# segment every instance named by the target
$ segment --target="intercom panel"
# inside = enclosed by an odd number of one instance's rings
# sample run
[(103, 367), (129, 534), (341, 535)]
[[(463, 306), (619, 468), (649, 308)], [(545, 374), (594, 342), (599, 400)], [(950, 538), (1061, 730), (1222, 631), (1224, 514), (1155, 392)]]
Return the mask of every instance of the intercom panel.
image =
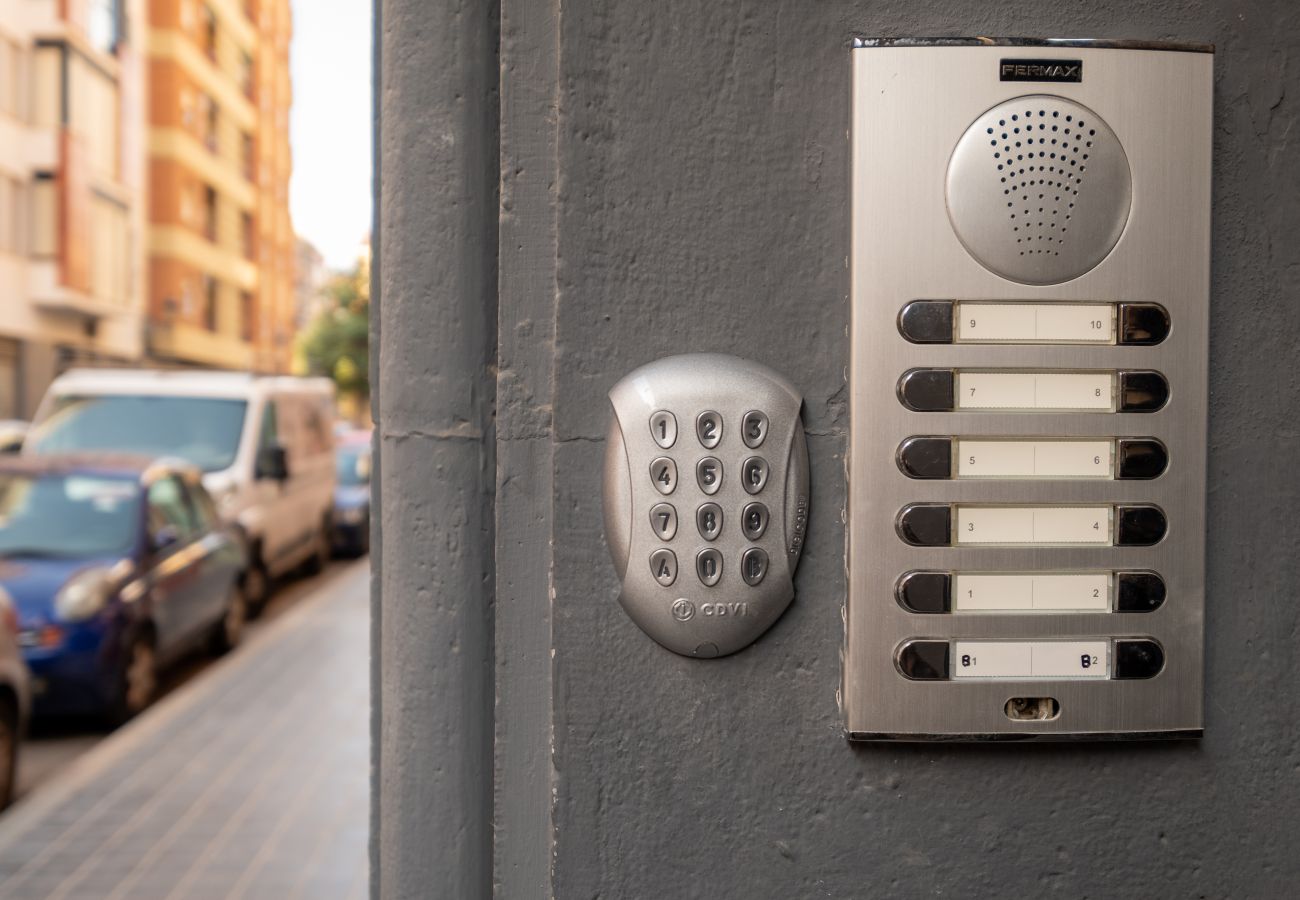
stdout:
[(977, 39), (856, 41), (853, 56), (850, 435), (845, 669), (842, 699), (849, 738), (922, 740), (1197, 736), (1202, 729), (1205, 502), (1213, 55), (1205, 45)]

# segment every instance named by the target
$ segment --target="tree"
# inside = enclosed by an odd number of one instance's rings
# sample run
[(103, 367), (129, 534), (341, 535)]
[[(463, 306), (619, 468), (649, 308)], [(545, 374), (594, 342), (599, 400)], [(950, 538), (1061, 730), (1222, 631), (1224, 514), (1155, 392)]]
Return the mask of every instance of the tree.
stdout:
[(322, 290), (327, 303), (302, 335), (299, 349), (307, 374), (325, 376), (333, 379), (339, 392), (341, 410), (356, 412), (365, 406), (369, 396), (369, 320), (369, 277), (368, 266), (363, 258), (352, 271), (333, 275)]

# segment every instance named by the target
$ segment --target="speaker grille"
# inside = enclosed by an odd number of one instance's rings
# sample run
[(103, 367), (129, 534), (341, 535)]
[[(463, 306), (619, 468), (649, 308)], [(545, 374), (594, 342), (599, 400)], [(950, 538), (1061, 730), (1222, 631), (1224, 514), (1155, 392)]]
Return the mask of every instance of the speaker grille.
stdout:
[(1131, 208), (1132, 186), (1127, 157), (1116, 135), (1099, 115), (1083, 106), (1059, 97), (1034, 94), (1005, 102), (984, 113), (967, 130), (952, 153), (947, 176), (947, 202), (950, 219), (959, 239), (977, 261), (1003, 278), (1027, 284), (1055, 284), (1081, 276), (1095, 267), (1110, 253), (1122, 233)]

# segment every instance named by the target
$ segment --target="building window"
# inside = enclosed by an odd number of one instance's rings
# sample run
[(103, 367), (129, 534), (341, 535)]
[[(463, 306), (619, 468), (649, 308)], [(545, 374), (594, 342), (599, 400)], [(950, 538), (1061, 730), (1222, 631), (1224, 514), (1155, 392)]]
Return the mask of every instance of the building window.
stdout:
[(256, 182), (257, 170), (257, 164), (254, 139), (251, 134), (243, 133), (241, 137), (241, 147), (243, 170), (246, 177), (249, 181)]
[(123, 21), (121, 0), (87, 0), (86, 11), (87, 34), (91, 45), (96, 49), (109, 54), (115, 54), (122, 39)]
[(52, 173), (38, 173), (33, 180), (31, 198), (31, 255), (38, 258), (52, 258), (58, 255), (58, 198), (56, 181)]
[(203, 327), (211, 332), (216, 332), (218, 325), (218, 282), (210, 275), (202, 275), (203, 299), (204, 304), (203, 313)]
[(19, 255), (25, 252), (24, 228), (25, 222), (24, 186), (21, 182), (0, 174), (0, 253)]
[(255, 99), (254, 62), (252, 57), (245, 51), (241, 51), (238, 65), (237, 76), (241, 89), (245, 95), (251, 99)]
[(201, 30), (200, 37), (202, 50), (212, 62), (217, 60), (217, 44), (218, 24), (216, 15), (210, 6), (205, 4), (202, 8), (200, 26)]
[(256, 235), (254, 219), (249, 212), (241, 212), (241, 229), (244, 255), (247, 260), (256, 260)]
[(21, 120), (25, 118), (25, 105), (23, 101), (24, 87), (26, 83), (26, 56), (20, 45), (0, 35), (0, 112), (13, 118)]
[(240, 298), (241, 328), (241, 339), (245, 342), (252, 342), (255, 334), (255, 306), (253, 293), (247, 291), (243, 291)]
[(217, 192), (212, 186), (205, 185), (203, 206), (204, 216), (204, 235), (209, 241), (216, 242), (218, 225)]
[(205, 94), (200, 94), (198, 100), (201, 116), (199, 124), (199, 138), (209, 150), (215, 153), (218, 149), (218, 140), (220, 117), (219, 106), (212, 98)]

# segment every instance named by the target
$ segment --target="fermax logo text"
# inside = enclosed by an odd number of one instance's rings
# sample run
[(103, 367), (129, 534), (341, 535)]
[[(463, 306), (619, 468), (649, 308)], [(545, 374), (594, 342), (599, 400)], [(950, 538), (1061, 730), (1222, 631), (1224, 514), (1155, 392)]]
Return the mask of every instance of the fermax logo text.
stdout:
[(1000, 81), (1021, 82), (1054, 82), (1077, 83), (1082, 81), (1082, 60), (1054, 59), (1001, 59), (999, 69)]

